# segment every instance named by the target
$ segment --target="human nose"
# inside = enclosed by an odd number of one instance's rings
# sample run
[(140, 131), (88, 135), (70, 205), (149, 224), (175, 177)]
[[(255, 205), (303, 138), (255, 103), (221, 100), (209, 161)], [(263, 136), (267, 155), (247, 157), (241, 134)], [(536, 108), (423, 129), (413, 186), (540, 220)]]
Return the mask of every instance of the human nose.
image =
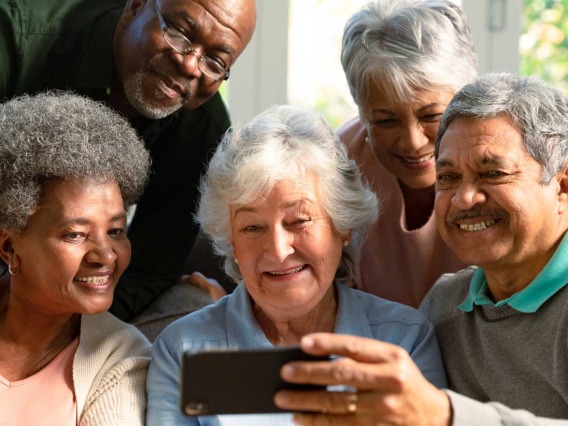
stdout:
[(201, 59), (201, 55), (194, 46), (187, 54), (176, 53), (176, 58), (179, 66), (183, 74), (193, 77), (198, 78), (203, 74), (199, 67), (199, 63)]
[(431, 141), (422, 125), (416, 123), (412, 123), (404, 127), (401, 133), (400, 140), (400, 146), (405, 152), (410, 153), (416, 152)]
[(293, 243), (293, 236), (284, 229), (279, 227), (274, 229), (270, 232), (268, 234), (264, 241), (264, 248), (265, 256), (272, 261), (278, 263), (282, 263), (286, 258), (288, 256), (294, 252)]
[(117, 258), (117, 254), (114, 247), (113, 241), (106, 238), (101, 238), (103, 239), (98, 239), (92, 243), (92, 246), (89, 250), (85, 258), (89, 263), (93, 263), (103, 265), (111, 265), (115, 262)]
[(469, 210), (474, 206), (479, 204), (483, 204), (486, 200), (486, 195), (475, 183), (467, 182), (463, 182), (457, 189), (455, 193), (452, 198), (452, 204), (460, 210)]

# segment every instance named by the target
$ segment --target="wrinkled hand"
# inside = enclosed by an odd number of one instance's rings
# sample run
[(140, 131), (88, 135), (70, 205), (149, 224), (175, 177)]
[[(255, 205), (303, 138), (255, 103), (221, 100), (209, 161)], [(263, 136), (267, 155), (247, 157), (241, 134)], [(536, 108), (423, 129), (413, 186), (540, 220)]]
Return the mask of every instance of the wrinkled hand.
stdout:
[(215, 301), (217, 301), (227, 294), (224, 288), (214, 279), (205, 277), (204, 275), (199, 272), (194, 272), (189, 275), (184, 275), (180, 277), (180, 282), (193, 285), (199, 288), (205, 292)]
[[(343, 358), (324, 362), (290, 362), (281, 369), (281, 377), (288, 382), (327, 385), (346, 385), (357, 389), (357, 396), (353, 398), (353, 392), (309, 391), (280, 391), (275, 396), (276, 405), (288, 411), (312, 411), (316, 413), (307, 413), (295, 414), (294, 421), (302, 426), (335, 425), (435, 425), (445, 426), (451, 424), (451, 406), (447, 395), (428, 382), (405, 350), (397, 346), (375, 340), (353, 336), (324, 333), (306, 335), (301, 342), (301, 346), (304, 351), (315, 355), (337, 355)], [(348, 404), (356, 402), (349, 408)]]

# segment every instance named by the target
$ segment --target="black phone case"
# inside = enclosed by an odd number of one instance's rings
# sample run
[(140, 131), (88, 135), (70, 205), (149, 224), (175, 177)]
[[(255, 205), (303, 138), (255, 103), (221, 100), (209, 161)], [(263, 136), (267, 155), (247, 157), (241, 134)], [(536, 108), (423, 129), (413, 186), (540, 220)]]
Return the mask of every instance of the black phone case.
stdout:
[(329, 360), (329, 357), (316, 357), (305, 353), (298, 347), (278, 347), (268, 349), (242, 350), (238, 349), (206, 350), (198, 352), (184, 352), (182, 363), (181, 392), (181, 409), (186, 415), (242, 414), (247, 413), (275, 413), (284, 412), (273, 404), (273, 396), (278, 390), (287, 389), (304, 390), (325, 389), (325, 386), (291, 384), (280, 379), (280, 370), (282, 365), (290, 361), (304, 360), (309, 361)]

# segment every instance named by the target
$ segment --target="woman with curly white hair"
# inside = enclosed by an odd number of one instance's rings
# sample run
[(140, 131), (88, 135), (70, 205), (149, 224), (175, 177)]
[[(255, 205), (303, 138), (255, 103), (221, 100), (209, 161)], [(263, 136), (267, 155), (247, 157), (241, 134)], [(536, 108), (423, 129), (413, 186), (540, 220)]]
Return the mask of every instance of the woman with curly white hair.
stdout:
[[(225, 260), (225, 270), (239, 284), (235, 291), (218, 302), (179, 320), (165, 329), (155, 342), (148, 377), (148, 424), (175, 425), (292, 425), (291, 416), (285, 414), (241, 416), (204, 416), (185, 417), (179, 408), (180, 366), (184, 351), (215, 347), (262, 348), (297, 344), (304, 335), (323, 331), (361, 336), (387, 341), (403, 347), (433, 384), (444, 386), (445, 378), (433, 329), (420, 313), (410, 307), (384, 300), (352, 288), (357, 274), (358, 252), (368, 227), (377, 217), (377, 197), (363, 182), (357, 164), (348, 158), (345, 148), (324, 120), (313, 111), (287, 106), (278, 106), (269, 109), (246, 124), (234, 127), (223, 139), (212, 159), (202, 183), (198, 219), (204, 230), (212, 239), (214, 248)], [(354, 396), (349, 392), (337, 392), (337, 399), (348, 401)]]

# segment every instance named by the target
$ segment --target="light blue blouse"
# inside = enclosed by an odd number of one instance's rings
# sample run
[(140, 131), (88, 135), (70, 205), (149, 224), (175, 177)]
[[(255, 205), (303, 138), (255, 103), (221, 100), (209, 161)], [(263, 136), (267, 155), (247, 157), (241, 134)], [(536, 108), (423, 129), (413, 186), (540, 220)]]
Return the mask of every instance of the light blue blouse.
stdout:
[[(273, 347), (272, 343), (267, 339), (254, 317), (249, 295), (242, 282), (233, 293), (217, 302), (174, 322), (163, 331), (154, 344), (147, 382), (148, 401), (147, 424), (151, 426), (196, 425), (205, 426), (237, 425), (262, 426), (292, 426), (291, 414), (200, 416), (187, 416), (180, 410), (180, 365), (184, 351), (205, 348), (224, 348), (229, 347), (250, 348)], [(428, 380), (439, 388), (446, 387), (446, 379), (433, 327), (420, 312), (410, 307), (383, 299), (348, 287), (340, 283), (335, 283), (338, 299), (338, 311), (336, 319), (335, 333), (355, 335), (380, 340), (398, 345), (407, 350), (414, 361)]]

